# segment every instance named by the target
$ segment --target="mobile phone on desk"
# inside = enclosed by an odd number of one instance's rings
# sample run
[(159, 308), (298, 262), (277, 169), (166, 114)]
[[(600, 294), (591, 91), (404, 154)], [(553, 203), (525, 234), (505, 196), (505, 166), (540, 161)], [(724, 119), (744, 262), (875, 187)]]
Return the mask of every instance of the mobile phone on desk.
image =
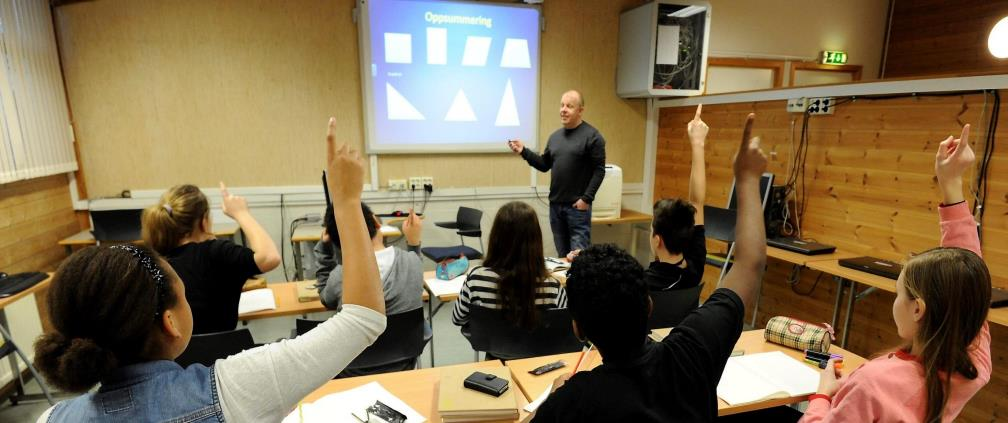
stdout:
[(495, 396), (499, 396), (508, 390), (509, 386), (508, 380), (496, 376), (496, 375), (479, 372), (474, 372), (464, 380), (464, 387)]
[(529, 372), (530, 374), (538, 376), (549, 372), (557, 369), (565, 367), (565, 362), (562, 360), (560, 360), (555, 362), (549, 363), (531, 370)]

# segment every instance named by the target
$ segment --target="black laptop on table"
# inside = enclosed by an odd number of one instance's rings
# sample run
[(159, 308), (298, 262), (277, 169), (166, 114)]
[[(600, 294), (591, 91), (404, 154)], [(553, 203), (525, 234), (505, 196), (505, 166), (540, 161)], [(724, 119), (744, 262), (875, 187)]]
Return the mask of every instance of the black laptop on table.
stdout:
[(863, 256), (861, 257), (845, 258), (838, 261), (840, 266), (849, 268), (861, 271), (896, 280), (903, 269), (901, 264), (890, 261), (870, 256)]
[(807, 255), (815, 255), (832, 253), (836, 250), (835, 246), (789, 237), (781, 237), (779, 238), (771, 238), (767, 239), (767, 245), (770, 246)]
[(141, 219), (142, 209), (125, 209), (121, 210), (93, 210), (90, 212), (92, 223), (92, 233), (95, 239), (100, 242), (110, 241), (125, 242), (129, 242), (136, 241), (141, 239)]

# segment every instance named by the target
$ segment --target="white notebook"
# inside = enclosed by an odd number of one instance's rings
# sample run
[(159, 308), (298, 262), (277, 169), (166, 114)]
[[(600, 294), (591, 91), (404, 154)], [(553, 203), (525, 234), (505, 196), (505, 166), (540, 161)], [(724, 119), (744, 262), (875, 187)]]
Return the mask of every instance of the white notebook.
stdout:
[(717, 388), (717, 396), (732, 406), (747, 404), (773, 398), (785, 398), (808, 395), (816, 391), (820, 377), (819, 372), (808, 365), (788, 356), (781, 352), (776, 351), (767, 353), (749, 354), (729, 358)]
[(426, 286), (431, 290), (434, 296), (440, 296), (450, 294), (459, 294), (467, 277), (466, 273), (461, 275), (451, 280), (443, 280), (435, 278), (430, 278), (425, 281)]
[(264, 288), (241, 292), (238, 308), (238, 315), (266, 310), (272, 310), (277, 308), (275, 298), (272, 290), (268, 288)]
[(376, 381), (347, 390), (327, 395), (312, 403), (302, 404), (284, 419), (283, 423), (343, 422), (350, 423), (360, 423), (360, 419), (354, 415), (367, 419), (366, 408), (378, 401), (407, 416), (406, 423), (420, 423), (427, 420), (411, 407), (386, 389)]

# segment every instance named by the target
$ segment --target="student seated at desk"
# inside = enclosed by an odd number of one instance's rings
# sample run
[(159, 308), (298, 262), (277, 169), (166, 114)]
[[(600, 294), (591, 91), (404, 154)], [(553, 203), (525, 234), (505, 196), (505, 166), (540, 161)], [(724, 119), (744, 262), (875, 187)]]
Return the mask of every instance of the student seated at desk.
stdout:
[(592, 246), (582, 251), (574, 260), (568, 273), (567, 288), (575, 335), (596, 345), (604, 363), (590, 371), (579, 372), (568, 379), (563, 375), (554, 382), (555, 390), (538, 409), (533, 422), (627, 422), (713, 421), (717, 415), (716, 385), (742, 330), (745, 304), (752, 302), (766, 262), (765, 237), (759, 191), (760, 175), (766, 167), (766, 159), (758, 148), (759, 140), (749, 138), (753, 117), (750, 113), (745, 128), (740, 150), (734, 164), (739, 204), (736, 229), (737, 255), (736, 262), (723, 281), (723, 287), (714, 291), (704, 305), (693, 311), (659, 343), (648, 342), (647, 324), (651, 306), (643, 269), (631, 255), (611, 245)]
[(513, 201), (502, 206), (496, 215), (491, 230), (483, 265), (470, 271), (453, 310), (452, 323), (462, 327), (463, 334), (467, 334), (470, 307), (480, 307), (502, 310), (517, 327), (534, 328), (537, 323), (537, 311), (541, 309), (565, 308), (567, 300), (565, 290), (546, 268), (544, 259), (542, 234), (536, 212), (528, 203)]
[[(361, 207), (371, 241), (370, 248), (377, 263), (385, 297), (386, 314), (392, 315), (414, 310), (423, 307), (422, 297), (424, 281), (422, 260), (420, 256), (421, 222), (418, 216), (411, 211), (409, 216), (403, 223), (403, 232), (407, 241), (407, 251), (393, 246), (385, 246), (378, 219), (365, 203)], [(315, 247), (317, 287), (321, 301), (326, 308), (337, 311), (342, 306), (343, 275), (343, 265), (336, 262), (329, 252), (341, 250), (338, 226), (331, 207), (326, 210), (324, 219), (326, 235)], [(323, 246), (327, 241), (333, 244), (330, 249)]]
[(892, 309), (893, 318), (903, 345), (895, 351), (870, 361), (843, 379), (831, 363), (823, 372), (817, 394), (812, 395), (802, 422), (837, 422), (898, 421), (947, 422), (955, 420), (965, 405), (992, 378), (991, 337), (987, 320), (991, 290), (991, 277), (981, 255), (977, 226), (962, 193), (964, 172), (973, 167), (975, 155), (968, 143), (969, 125), (965, 125), (959, 140), (951, 137), (940, 143), (935, 162), (936, 175), (943, 197), (939, 210), (942, 246), (913, 256), (907, 261), (896, 283), (896, 296)]
[(653, 211), (651, 246), (656, 258), (645, 271), (645, 280), (650, 290), (661, 291), (691, 288), (700, 284), (703, 276), (707, 250), (704, 228), (704, 216), (703, 212), (706, 184), (704, 158), (704, 144), (709, 128), (700, 118), (702, 105), (698, 105), (694, 119), (688, 123), (687, 130), (692, 156), (688, 202), (681, 199), (662, 199), (654, 204)]
[(335, 212), (343, 227), (339, 237), (346, 248), (344, 310), (299, 338), (258, 347), (215, 362), (210, 368), (196, 363), (184, 369), (173, 361), (185, 349), (191, 337), (193, 317), (185, 295), (185, 286), (169, 264), (150, 250), (130, 245), (92, 247), (79, 251), (63, 262), (54, 276), (48, 294), (48, 309), (53, 329), (35, 342), (36, 363), (50, 383), (68, 392), (85, 392), (100, 383), (98, 390), (58, 403), (40, 415), (37, 422), (92, 421), (139, 422), (184, 421), (279, 422), (307, 395), (331, 379), (384, 331), (386, 323), (381, 287), (360, 210), (360, 196), (363, 183), (363, 162), (355, 151), (334, 147), (335, 119), (329, 121), (327, 173)]
[(185, 283), (187, 300), (191, 306), (194, 320), (193, 334), (201, 334), (233, 330), (238, 322), (238, 305), (243, 285), (250, 277), (272, 270), (280, 264), (281, 258), (274, 243), (263, 227), (253, 218), (243, 197), (231, 195), (221, 182), (222, 206), (223, 213), (238, 222), (251, 248), (237, 245), (229, 240), (218, 239), (212, 234), (209, 205), (206, 196), (194, 185), (179, 185), (171, 188), (162, 196), (159, 203), (144, 210), (142, 216), (142, 234), (146, 245), (165, 257)]

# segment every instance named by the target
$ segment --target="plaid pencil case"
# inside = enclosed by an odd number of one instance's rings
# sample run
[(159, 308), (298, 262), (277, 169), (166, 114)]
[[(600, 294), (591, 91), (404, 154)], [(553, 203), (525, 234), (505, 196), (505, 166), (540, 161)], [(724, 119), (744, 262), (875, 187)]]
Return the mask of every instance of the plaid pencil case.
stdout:
[(834, 336), (833, 329), (828, 324), (818, 325), (785, 316), (777, 316), (769, 319), (764, 332), (764, 336), (767, 341), (800, 350), (810, 350), (818, 352), (828, 352)]

